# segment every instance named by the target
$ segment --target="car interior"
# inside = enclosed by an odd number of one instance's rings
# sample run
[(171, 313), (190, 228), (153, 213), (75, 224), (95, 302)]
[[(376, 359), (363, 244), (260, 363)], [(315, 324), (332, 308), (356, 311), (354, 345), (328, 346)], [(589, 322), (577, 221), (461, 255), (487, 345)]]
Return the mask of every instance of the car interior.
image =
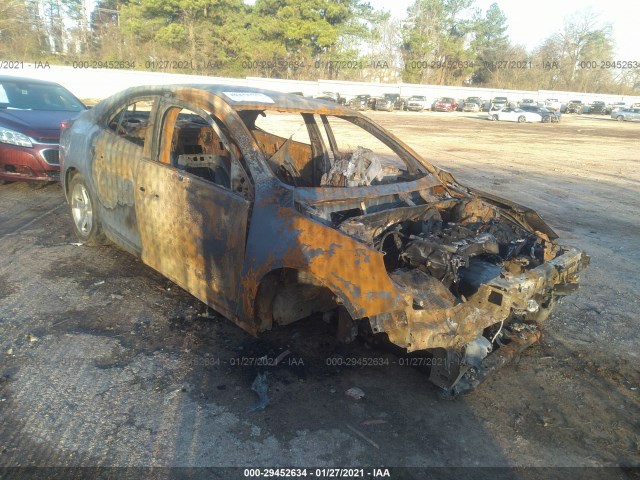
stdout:
[[(231, 153), (214, 128), (203, 117), (186, 109), (175, 108), (170, 110), (165, 118), (165, 122), (174, 121), (170, 149), (163, 149), (168, 152), (169, 158), (164, 161), (192, 175), (247, 196), (249, 192), (249, 183), (247, 175), (242, 167), (234, 159), (241, 161), (242, 156), (240, 150), (232, 141), (224, 124), (213, 116), (217, 129), (230, 141)], [(163, 131), (167, 131), (166, 124)]]
[(249, 110), (239, 112), (245, 124), (264, 153), (271, 171), (284, 183), (296, 187), (359, 186), (394, 183), (416, 178), (423, 175), (418, 166), (414, 166), (415, 172), (411, 175), (407, 159), (402, 159), (379, 139), (369, 132), (345, 118), (306, 113), (298, 114), (288, 114)]

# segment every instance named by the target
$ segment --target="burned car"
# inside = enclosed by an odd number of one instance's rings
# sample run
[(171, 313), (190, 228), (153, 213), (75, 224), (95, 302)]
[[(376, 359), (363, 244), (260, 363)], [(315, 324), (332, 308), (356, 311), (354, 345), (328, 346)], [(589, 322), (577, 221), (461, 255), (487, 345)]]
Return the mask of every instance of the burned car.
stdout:
[(459, 184), (450, 174), (431, 165), (409, 147), (362, 114), (344, 106), (265, 90), (219, 85), (133, 87), (106, 100), (82, 115), (62, 133), (62, 181), (76, 234), (84, 244), (101, 244), (106, 238), (131, 253), (253, 335), (322, 312), (334, 316), (338, 338), (347, 343), (357, 335), (388, 342), (408, 352), (423, 352), (443, 360), (434, 363), (429, 377), (437, 385), (453, 393), (469, 391), (498, 366), (540, 338), (540, 326), (560, 297), (576, 289), (579, 273), (589, 262), (581, 250), (558, 244), (556, 235), (533, 210)]

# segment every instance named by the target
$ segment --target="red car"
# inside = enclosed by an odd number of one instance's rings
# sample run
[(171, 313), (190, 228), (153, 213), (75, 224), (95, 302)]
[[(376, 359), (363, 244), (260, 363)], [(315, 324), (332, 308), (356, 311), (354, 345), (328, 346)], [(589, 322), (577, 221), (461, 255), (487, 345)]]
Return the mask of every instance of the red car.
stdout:
[(65, 120), (72, 119), (86, 109), (85, 105), (71, 93), (59, 84), (52, 82), (9, 76), (0, 76), (0, 183), (17, 180), (36, 181), (57, 181), (59, 176), (59, 151), (60, 125)]
[(435, 111), (448, 111), (448, 112), (456, 110), (458, 105), (454, 98), (448, 97), (442, 97), (437, 100), (434, 104), (433, 109)]

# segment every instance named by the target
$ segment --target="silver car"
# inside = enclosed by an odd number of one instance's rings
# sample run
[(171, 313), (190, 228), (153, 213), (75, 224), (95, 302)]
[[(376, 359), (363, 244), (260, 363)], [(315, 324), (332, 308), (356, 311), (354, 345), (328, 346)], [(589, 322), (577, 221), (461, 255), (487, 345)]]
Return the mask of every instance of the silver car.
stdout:
[(620, 110), (611, 112), (611, 117), (619, 121), (631, 121), (636, 120), (636, 121), (640, 120), (640, 108), (628, 108)]

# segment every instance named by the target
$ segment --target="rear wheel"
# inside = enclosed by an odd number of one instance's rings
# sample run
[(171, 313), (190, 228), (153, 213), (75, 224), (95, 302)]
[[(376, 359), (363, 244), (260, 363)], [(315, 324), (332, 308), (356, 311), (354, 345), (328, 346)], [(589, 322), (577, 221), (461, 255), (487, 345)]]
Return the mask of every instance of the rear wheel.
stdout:
[(517, 120), (519, 124), (520, 123), (524, 123), (526, 121), (526, 117), (521, 115), (522, 116), (519, 116)]
[(491, 118), (492, 121), (498, 121), (498, 115), (492, 115)]
[(618, 121), (622, 121), (624, 120), (624, 116), (620, 115), (616, 117), (617, 122)]
[(69, 188), (69, 204), (75, 233), (79, 240), (90, 246), (102, 245), (106, 243), (106, 238), (102, 230), (97, 212), (95, 208), (96, 204), (93, 197), (88, 188), (82, 174), (76, 173), (71, 180)]

